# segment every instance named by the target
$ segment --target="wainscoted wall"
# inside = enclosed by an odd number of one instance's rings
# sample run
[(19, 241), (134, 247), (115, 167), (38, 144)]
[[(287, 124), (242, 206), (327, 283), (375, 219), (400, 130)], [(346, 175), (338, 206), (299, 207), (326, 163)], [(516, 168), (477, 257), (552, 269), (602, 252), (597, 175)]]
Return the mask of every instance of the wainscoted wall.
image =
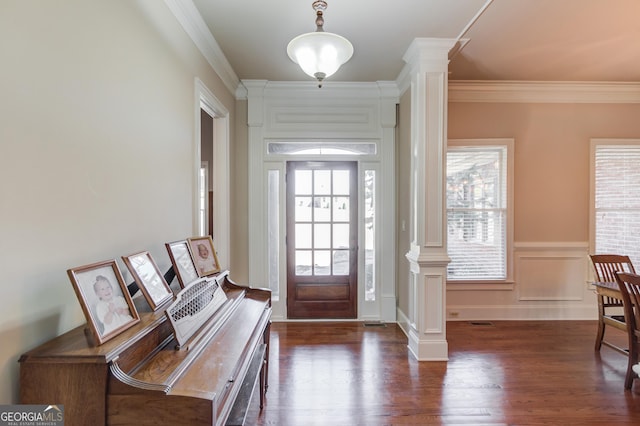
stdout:
[(516, 293), (520, 302), (533, 301), (581, 301), (585, 299), (584, 290), (585, 271), (588, 265), (588, 259), (585, 255), (588, 249), (588, 245), (553, 243), (555, 244), (522, 243), (515, 246), (515, 259), (517, 275)]
[[(447, 319), (452, 321), (459, 320), (593, 320), (597, 318), (597, 305), (594, 292), (591, 287), (592, 275), (589, 257), (588, 243), (560, 242), (521, 242), (514, 245), (514, 275), (515, 279), (514, 283), (470, 284), (462, 285), (448, 284), (447, 289)], [(398, 310), (398, 321), (402, 328), (407, 326), (409, 313)]]
[(478, 290), (469, 290), (471, 284), (459, 289), (449, 285), (447, 293), (447, 316), (449, 320), (489, 319), (534, 320), (566, 319), (579, 320), (597, 319), (597, 306), (595, 296), (590, 286), (590, 267), (588, 255), (588, 243), (537, 243), (516, 243), (514, 249), (514, 284), (506, 284), (500, 290), (497, 283), (490, 286), (478, 285)]
[[(593, 231), (590, 221), (590, 140), (597, 137), (634, 138), (640, 133), (638, 85), (609, 85), (566, 83), (546, 84), (538, 83), (502, 84), (475, 82), (449, 82), (448, 139), (512, 138), (514, 142), (514, 247), (512, 253), (513, 282), (475, 285), (448, 284), (446, 295), (446, 319), (452, 321), (459, 320), (596, 319), (597, 311), (595, 295), (588, 284), (592, 273), (588, 254), (592, 251)], [(402, 256), (409, 249), (408, 234), (401, 226), (410, 217), (407, 169), (410, 157), (411, 125), (408, 118), (411, 102), (410, 96), (404, 92), (399, 106), (398, 167), (398, 321), (404, 328), (411, 309), (410, 280), (405, 272), (408, 268)]]

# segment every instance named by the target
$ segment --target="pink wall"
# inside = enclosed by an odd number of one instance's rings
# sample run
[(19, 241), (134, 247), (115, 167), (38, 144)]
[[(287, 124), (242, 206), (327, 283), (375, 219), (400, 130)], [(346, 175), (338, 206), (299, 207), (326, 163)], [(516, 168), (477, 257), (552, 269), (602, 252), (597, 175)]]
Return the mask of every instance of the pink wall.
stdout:
[(515, 139), (514, 230), (514, 242), (585, 242), (589, 240), (589, 154), (591, 138), (640, 138), (640, 104), (601, 104), (449, 103), (448, 139), (481, 138), (511, 138)]

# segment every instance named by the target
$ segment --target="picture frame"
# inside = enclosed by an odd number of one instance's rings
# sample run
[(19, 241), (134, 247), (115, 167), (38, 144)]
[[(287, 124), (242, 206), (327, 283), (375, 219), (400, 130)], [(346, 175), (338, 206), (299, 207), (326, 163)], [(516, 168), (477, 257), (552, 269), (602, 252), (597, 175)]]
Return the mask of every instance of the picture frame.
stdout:
[(166, 303), (173, 300), (174, 295), (172, 291), (151, 255), (149, 251), (142, 251), (125, 256), (121, 256), (124, 262), (144, 296), (153, 311), (157, 310)]
[(140, 321), (139, 315), (136, 309), (115, 259), (111, 259), (66, 270), (87, 321), (91, 333), (97, 345), (103, 344)]
[(196, 270), (199, 277), (205, 277), (220, 272), (220, 266), (211, 236), (204, 236), (200, 237), (196, 237), (188, 238), (189, 247)]
[(172, 241), (164, 244), (167, 250), (176, 275), (181, 288), (185, 288), (189, 284), (199, 278), (189, 247), (187, 240)]

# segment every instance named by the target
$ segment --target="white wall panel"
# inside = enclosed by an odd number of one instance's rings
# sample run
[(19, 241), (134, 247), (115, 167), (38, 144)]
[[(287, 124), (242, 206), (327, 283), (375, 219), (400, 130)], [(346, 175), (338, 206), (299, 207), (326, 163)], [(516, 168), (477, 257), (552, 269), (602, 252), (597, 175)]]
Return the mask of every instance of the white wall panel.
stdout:
[(587, 247), (583, 245), (568, 244), (564, 245), (556, 243), (544, 245), (533, 243), (521, 243), (516, 246), (515, 260), (516, 264), (516, 288), (518, 292), (518, 301), (537, 300), (579, 301), (584, 299), (584, 291), (588, 266)]
[(584, 257), (580, 256), (529, 255), (518, 255), (516, 259), (518, 263), (517, 269), (518, 273), (517, 287), (518, 291), (518, 300), (524, 301), (529, 300), (583, 300)]

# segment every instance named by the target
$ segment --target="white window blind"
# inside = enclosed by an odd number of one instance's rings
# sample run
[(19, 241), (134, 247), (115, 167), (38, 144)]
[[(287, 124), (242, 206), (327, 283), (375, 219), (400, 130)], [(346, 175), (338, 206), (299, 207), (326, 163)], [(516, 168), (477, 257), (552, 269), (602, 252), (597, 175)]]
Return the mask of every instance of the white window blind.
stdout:
[(507, 276), (507, 243), (507, 146), (450, 146), (447, 155), (447, 203), (448, 253), (451, 259), (448, 269), (448, 280), (504, 280)]
[(596, 145), (595, 153), (595, 252), (603, 254), (607, 253), (629, 255), (637, 271), (640, 266), (640, 145)]

